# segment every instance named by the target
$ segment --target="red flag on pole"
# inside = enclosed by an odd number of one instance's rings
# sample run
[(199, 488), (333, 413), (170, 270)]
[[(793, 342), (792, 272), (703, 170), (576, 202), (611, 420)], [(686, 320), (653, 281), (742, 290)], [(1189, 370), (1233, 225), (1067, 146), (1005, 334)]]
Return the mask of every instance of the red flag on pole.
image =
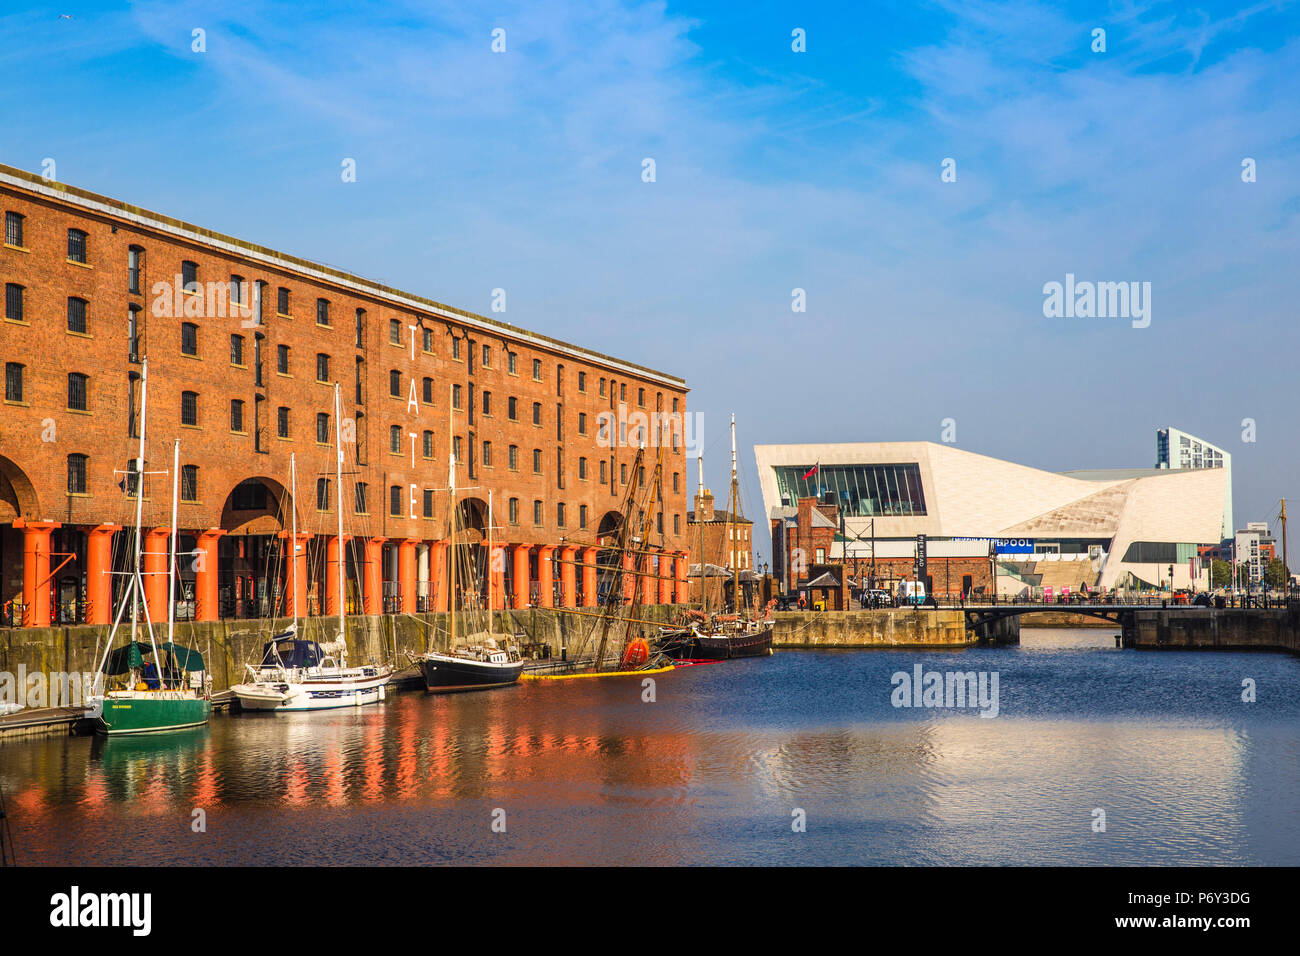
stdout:
[(818, 473), (819, 469), (819, 461), (807, 472), (803, 476), (803, 480), (806, 480), (812, 476)]

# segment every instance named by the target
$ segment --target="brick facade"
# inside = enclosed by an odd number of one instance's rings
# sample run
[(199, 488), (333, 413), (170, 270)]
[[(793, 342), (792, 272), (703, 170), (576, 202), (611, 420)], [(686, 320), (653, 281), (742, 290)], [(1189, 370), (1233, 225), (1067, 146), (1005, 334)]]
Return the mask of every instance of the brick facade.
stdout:
[[(44, 587), (58, 605), (66, 592), (101, 598), (88, 617), (103, 620), (103, 585), (87, 579), (88, 560), (122, 562), (120, 526), (132, 524), (134, 503), (118, 485), (136, 451), (143, 360), (148, 359), (148, 473), (171, 469), (172, 442), (179, 438), (186, 493), (178, 508), (185, 548), (211, 546), (221, 565), (215, 582), (190, 580), (202, 619), (215, 617), (214, 594), (241, 586), (221, 579), (263, 560), (290, 522), (280, 517), (293, 452), (297, 467), (297, 519), (311, 559), (320, 566), (336, 530), (335, 507), (345, 508), (350, 593), (374, 592), (366, 582), (392, 582), (393, 609), (408, 609), (437, 592), (439, 551), (447, 527), (448, 417), (455, 390), (454, 434), (461, 444), (457, 481), (475, 501), (465, 511), (480, 538), (491, 491), (500, 578), (495, 604), (554, 599), (572, 604), (596, 588), (588, 561), (617, 520), (640, 438), (647, 439), (647, 474), (656, 461), (654, 412), (663, 413), (663, 520), (649, 540), (647, 596), (683, 601), (686, 524), (684, 421), (687, 389), (683, 380), (534, 333), (0, 166), (0, 211), (21, 216), (21, 242), (0, 246), (0, 279), (7, 287), (0, 351), (13, 389), (21, 365), (21, 394), (7, 392), (0, 421), (0, 599), (46, 614)], [(147, 475), (143, 527), (164, 528), (170, 524), (170, 475)], [(334, 382), (340, 384), (347, 467), (342, 489), (334, 487)], [(326, 575), (308, 573), (316, 611), (324, 608)], [(365, 610), (379, 609), (379, 595), (364, 593)], [(244, 309), (230, 302), (242, 280)], [(358, 509), (357, 482), (365, 484), (364, 510)], [(68, 456), (84, 456), (84, 491), (79, 468)], [(318, 508), (317, 482), (330, 482)], [(602, 413), (618, 424), (602, 429)]]
[[(730, 512), (716, 508), (713, 493), (705, 488), (695, 499), (693, 511), (688, 514), (688, 532), (686, 544), (691, 564), (707, 563), (730, 569), (734, 566), (742, 570), (753, 570), (753, 536), (752, 521), (741, 515), (732, 516)], [(711, 608), (720, 608), (731, 588), (730, 579), (708, 578), (708, 603)], [(693, 603), (701, 601), (700, 578), (691, 579), (690, 596)]]

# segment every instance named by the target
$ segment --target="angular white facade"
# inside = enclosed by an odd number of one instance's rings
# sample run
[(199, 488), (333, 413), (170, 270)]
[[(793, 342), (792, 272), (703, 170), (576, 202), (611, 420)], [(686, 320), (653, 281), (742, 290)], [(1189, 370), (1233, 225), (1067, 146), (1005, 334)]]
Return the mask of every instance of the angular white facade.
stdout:
[(927, 535), (932, 555), (987, 552), (987, 539), (1029, 539), (1036, 554), (1092, 556), (1098, 561), (1100, 587), (1123, 585), (1130, 574), (1149, 585), (1168, 581), (1172, 564), (1174, 587), (1207, 584), (1204, 573), (1193, 583), (1191, 561), (1200, 545), (1217, 545), (1223, 536), (1228, 469), (1140, 469), (1127, 472), (1053, 473), (929, 442), (756, 445), (755, 453), (765, 510), (770, 518), (783, 517), (801, 496), (831, 497), (845, 512), (845, 532), (856, 544), (867, 537), (873, 520), (877, 555), (908, 546), (918, 533)]

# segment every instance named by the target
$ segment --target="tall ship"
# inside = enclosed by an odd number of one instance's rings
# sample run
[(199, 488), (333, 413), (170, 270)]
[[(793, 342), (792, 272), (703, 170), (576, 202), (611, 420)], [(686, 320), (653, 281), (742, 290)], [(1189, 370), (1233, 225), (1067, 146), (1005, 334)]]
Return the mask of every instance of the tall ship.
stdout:
[[(291, 517), (290, 557), (293, 616), (288, 628), (264, 643), (260, 663), (246, 665), (248, 680), (231, 688), (242, 709), (256, 711), (295, 712), (353, 707), (383, 701), (394, 669), (388, 664), (374, 662), (350, 667), (347, 660), (345, 591), (345, 558), (341, 546), (336, 568), (339, 597), (335, 639), (324, 643), (298, 637), (298, 551), (300, 547), (297, 523), (297, 491), (296, 456), (290, 456)], [(342, 489), (343, 444), (341, 438), (341, 410), (339, 385), (335, 382), (335, 486)], [(342, 500), (336, 508), (338, 541), (345, 541)]]
[(470, 592), (477, 594), (478, 588), (464, 533), (460, 526), (460, 505), (457, 496), (454, 433), (454, 401), (449, 401), (449, 428), (448, 514), (450, 550), (449, 557), (449, 625), (446, 651), (436, 650), (431, 639), (425, 653), (412, 658), (423, 676), (426, 689), (430, 694), (484, 690), (510, 686), (518, 682), (524, 667), (524, 662), (508, 637), (502, 634), (500, 643), (495, 632), (493, 587), (495, 575), (491, 573), (493, 521), (492, 495), (489, 491), (486, 532), (488, 569), (484, 576), (487, 590), (485, 614), (487, 628), (467, 633), (462, 641), (458, 628), (465, 618), (457, 614), (460, 591), (457, 580), (463, 576), (470, 584)]
[[(148, 392), (148, 358), (142, 361), (139, 447), (134, 469), (128, 471), (122, 485), (129, 498), (134, 490), (133, 562), (102, 655), (95, 654), (99, 661), (85, 714), (100, 734), (128, 735), (187, 729), (206, 725), (212, 713), (210, 683), (201, 654), (174, 641), (178, 487), (180, 440), (173, 445), (171, 531), (168, 550), (167, 641), (158, 644), (143, 582), (142, 559), (142, 512), (145, 495)], [(128, 605), (130, 609), (130, 638), (123, 646), (115, 646)], [(143, 609), (144, 622), (138, 620)], [(147, 640), (141, 640), (141, 628)]]
[[(713, 661), (737, 658), (766, 656), (772, 654), (772, 638), (774, 627), (772, 612), (775, 602), (769, 602), (761, 613), (752, 604), (748, 606), (740, 583), (740, 568), (735, 556), (736, 518), (740, 508), (735, 421), (734, 413), (731, 417), (731, 476), (727, 535), (724, 541), (731, 570), (731, 610), (711, 613), (708, 608), (707, 565), (704, 559), (703, 522), (699, 522), (701, 600), (703, 609), (691, 613), (686, 624), (660, 629), (657, 647), (667, 656), (676, 660), (702, 660)], [(702, 456), (700, 456), (699, 486), (703, 488)]]

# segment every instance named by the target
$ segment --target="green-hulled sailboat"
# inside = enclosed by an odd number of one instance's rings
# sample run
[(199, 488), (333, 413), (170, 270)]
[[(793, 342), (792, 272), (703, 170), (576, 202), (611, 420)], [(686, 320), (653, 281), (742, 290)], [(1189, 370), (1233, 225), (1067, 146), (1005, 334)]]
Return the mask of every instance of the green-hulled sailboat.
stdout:
[[(174, 444), (171, 531), (169, 548), (167, 642), (156, 643), (148, 605), (143, 598), (141, 521), (144, 494), (148, 359), (143, 362), (139, 453), (135, 470), (135, 512), (134, 561), (98, 668), (86, 716), (96, 722), (96, 731), (111, 735), (139, 734), (186, 729), (207, 724), (211, 714), (210, 686), (201, 654), (174, 642), (174, 592), (176, 576), (177, 523), (176, 519), (179, 473), (179, 440)], [(113, 648), (128, 603), (131, 608), (131, 639), (124, 647)], [(136, 640), (139, 631), (138, 608), (143, 607), (148, 641)], [(131, 490), (129, 473), (126, 488)]]

